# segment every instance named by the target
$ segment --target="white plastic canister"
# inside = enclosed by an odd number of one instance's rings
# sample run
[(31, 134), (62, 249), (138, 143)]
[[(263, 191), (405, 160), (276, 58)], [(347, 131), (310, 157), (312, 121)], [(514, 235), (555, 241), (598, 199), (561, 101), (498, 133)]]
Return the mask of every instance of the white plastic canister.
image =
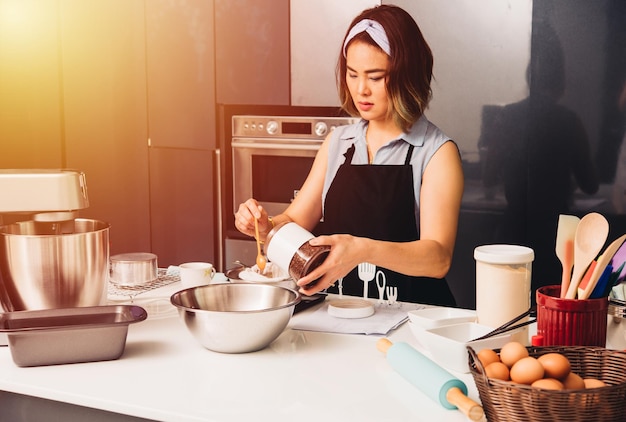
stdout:
[[(503, 244), (477, 246), (473, 253), (476, 261), (476, 307), (478, 323), (495, 328), (511, 320), (529, 309), (531, 301), (531, 285), (532, 263), (534, 259), (534, 250), (523, 246)], [(514, 335), (514, 339), (527, 345), (529, 343), (527, 327), (526, 327)], [(518, 321), (523, 323), (528, 318)]]

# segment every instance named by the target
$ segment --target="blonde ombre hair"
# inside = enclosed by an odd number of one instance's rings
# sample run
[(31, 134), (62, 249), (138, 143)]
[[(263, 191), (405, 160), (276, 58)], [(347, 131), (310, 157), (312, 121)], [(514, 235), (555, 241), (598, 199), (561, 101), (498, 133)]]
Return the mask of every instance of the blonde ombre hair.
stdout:
[(358, 117), (360, 114), (353, 101), (346, 83), (347, 65), (344, 53), (344, 44), (346, 50), (357, 40), (374, 46), (384, 51), (372, 38), (367, 31), (360, 32), (348, 39), (348, 35), (353, 27), (364, 19), (368, 19), (377, 22), (383, 27), (389, 43), (389, 67), (386, 77), (386, 89), (390, 104), (389, 115), (400, 128), (405, 132), (421, 117), (427, 108), (432, 95), (431, 82), (432, 78), (433, 58), (431, 50), (424, 38), (415, 20), (404, 10), (396, 6), (386, 5), (380, 5), (364, 11), (352, 21), (344, 37), (337, 67), (337, 82), (341, 106), (348, 114)]

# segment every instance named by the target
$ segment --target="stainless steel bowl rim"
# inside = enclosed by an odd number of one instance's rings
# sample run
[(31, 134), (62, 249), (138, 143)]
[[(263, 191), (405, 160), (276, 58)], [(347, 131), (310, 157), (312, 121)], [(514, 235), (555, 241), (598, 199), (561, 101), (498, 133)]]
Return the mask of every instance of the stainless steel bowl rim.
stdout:
[(111, 228), (111, 224), (105, 221), (96, 219), (80, 218), (76, 218), (72, 221), (79, 224), (92, 223), (96, 225), (92, 230), (81, 231), (70, 233), (48, 234), (33, 234), (11, 233), (7, 232), (10, 228), (19, 226), (30, 221), (12, 223), (0, 225), (0, 235), (3, 236), (9, 237), (13, 236), (23, 238), (38, 238), (61, 237), (81, 236), (84, 235), (108, 230)]
[(219, 284), (208, 285), (191, 287), (174, 293), (170, 298), (170, 303), (179, 309), (196, 313), (203, 313), (210, 314), (214, 313), (223, 314), (248, 314), (264, 312), (268, 312), (291, 307), (297, 305), (301, 300), (301, 294), (297, 291), (288, 287), (268, 285), (254, 284), (241, 282), (227, 283), (229, 285), (256, 286), (266, 286), (272, 288), (282, 289), (295, 293), (295, 299), (283, 305), (275, 307), (259, 309), (243, 310), (234, 310), (232, 311), (226, 310), (216, 311), (188, 307), (176, 302), (177, 297), (188, 291), (202, 289), (208, 289), (215, 288), (215, 286), (219, 286)]

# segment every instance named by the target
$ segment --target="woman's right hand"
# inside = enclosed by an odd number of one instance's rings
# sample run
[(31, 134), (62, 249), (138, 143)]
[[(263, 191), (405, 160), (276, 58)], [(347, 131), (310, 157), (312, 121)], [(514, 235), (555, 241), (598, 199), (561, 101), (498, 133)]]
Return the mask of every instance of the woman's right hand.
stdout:
[(259, 235), (263, 241), (271, 229), (272, 224), (270, 223), (268, 214), (261, 205), (260, 206), (255, 199), (251, 198), (239, 205), (240, 206), (235, 214), (235, 227), (242, 233), (255, 238), (255, 219), (258, 219), (259, 231)]

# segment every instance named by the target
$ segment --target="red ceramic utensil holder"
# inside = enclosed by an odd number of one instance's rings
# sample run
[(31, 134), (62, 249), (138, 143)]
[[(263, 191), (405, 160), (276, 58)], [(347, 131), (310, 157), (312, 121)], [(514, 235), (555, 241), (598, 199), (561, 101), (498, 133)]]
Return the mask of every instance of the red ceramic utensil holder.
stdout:
[(543, 336), (543, 346), (594, 346), (605, 347), (606, 343), (608, 298), (589, 299), (581, 300), (560, 298), (560, 285), (540, 287), (536, 292), (537, 310), (537, 334)]

